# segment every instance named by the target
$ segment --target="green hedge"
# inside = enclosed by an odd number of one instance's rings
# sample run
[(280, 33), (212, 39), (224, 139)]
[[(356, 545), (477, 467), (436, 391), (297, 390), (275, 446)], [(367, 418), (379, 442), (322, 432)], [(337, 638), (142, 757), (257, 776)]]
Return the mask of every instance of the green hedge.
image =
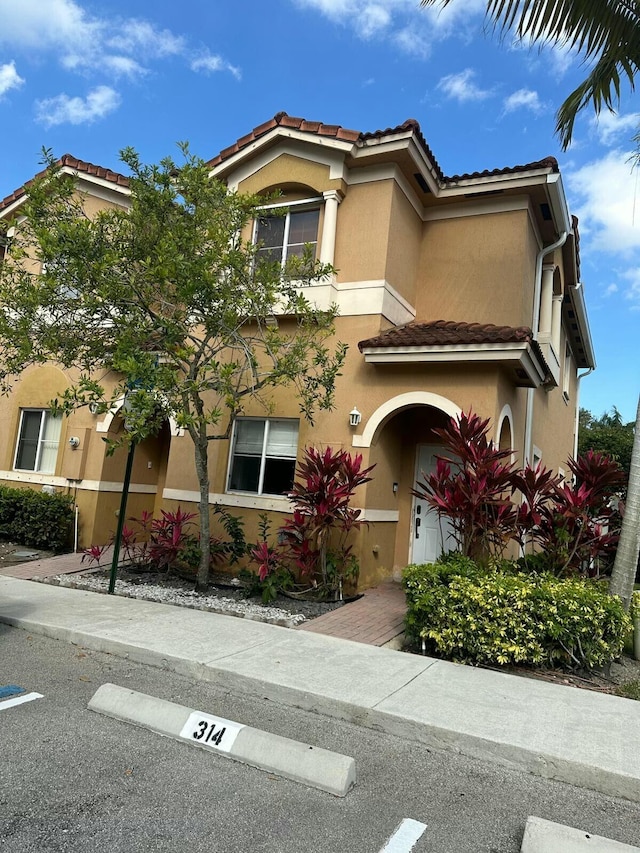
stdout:
[(488, 665), (522, 664), (591, 669), (604, 666), (620, 655), (632, 624), (619, 599), (608, 594), (606, 583), (580, 578), (559, 579), (549, 573), (526, 574), (502, 564), (499, 569), (481, 569), (467, 558), (455, 557), (433, 564), (408, 566), (403, 577), (408, 605), (406, 624), (407, 638), (414, 647), (420, 647), (424, 639), (427, 651), (455, 661)]
[(0, 486), (0, 539), (14, 542), (35, 548), (52, 551), (59, 553), (70, 550), (73, 518), (73, 501), (69, 496), (56, 494), (52, 495), (28, 489), (15, 489)]

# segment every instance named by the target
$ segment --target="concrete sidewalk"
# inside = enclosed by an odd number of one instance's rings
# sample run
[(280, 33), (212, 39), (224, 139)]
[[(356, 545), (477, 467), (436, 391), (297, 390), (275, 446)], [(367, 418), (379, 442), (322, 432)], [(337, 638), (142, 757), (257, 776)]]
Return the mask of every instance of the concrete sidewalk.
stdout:
[(440, 661), (307, 632), (296, 631), (238, 618), (0, 577), (0, 621), (38, 633), (220, 684), (224, 687), (339, 718), (447, 750), (524, 769), (535, 774), (640, 802), (640, 702)]

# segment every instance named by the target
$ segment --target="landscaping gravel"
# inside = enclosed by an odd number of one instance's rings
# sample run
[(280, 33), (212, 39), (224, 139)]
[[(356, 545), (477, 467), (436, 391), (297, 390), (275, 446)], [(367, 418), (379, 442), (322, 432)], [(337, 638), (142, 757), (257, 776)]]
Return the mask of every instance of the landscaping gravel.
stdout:
[[(274, 602), (265, 605), (257, 598), (247, 599), (241, 584), (228, 577), (215, 577), (207, 593), (195, 592), (192, 582), (175, 577), (151, 572), (137, 573), (119, 570), (115, 591), (118, 595), (197, 609), (250, 619), (287, 627), (295, 627), (305, 621), (342, 606), (345, 602), (324, 602), (295, 599), (279, 595)], [(92, 572), (72, 575), (67, 574), (46, 578), (43, 582), (66, 587), (106, 593), (109, 583), (109, 576), (107, 570), (99, 569)]]

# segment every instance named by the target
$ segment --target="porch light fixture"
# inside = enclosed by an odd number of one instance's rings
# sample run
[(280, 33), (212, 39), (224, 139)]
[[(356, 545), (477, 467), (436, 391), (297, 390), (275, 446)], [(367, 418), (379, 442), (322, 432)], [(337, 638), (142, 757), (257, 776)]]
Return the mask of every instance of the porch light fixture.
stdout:
[(361, 414), (355, 405), (349, 416), (349, 420), (350, 426), (354, 427), (358, 426), (361, 421)]

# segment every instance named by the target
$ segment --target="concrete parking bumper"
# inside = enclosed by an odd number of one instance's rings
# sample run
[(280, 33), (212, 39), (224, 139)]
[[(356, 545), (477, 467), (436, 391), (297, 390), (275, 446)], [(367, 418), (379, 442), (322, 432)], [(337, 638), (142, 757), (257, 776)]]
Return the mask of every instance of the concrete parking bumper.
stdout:
[(640, 853), (640, 848), (628, 845), (580, 830), (536, 817), (530, 817), (527, 821), (525, 832), (521, 848), (521, 853)]
[(119, 720), (149, 729), (159, 734), (225, 755), (232, 759), (344, 798), (356, 781), (355, 762), (353, 758), (237, 723), (126, 688), (108, 683), (100, 687), (89, 702), (89, 709)]

